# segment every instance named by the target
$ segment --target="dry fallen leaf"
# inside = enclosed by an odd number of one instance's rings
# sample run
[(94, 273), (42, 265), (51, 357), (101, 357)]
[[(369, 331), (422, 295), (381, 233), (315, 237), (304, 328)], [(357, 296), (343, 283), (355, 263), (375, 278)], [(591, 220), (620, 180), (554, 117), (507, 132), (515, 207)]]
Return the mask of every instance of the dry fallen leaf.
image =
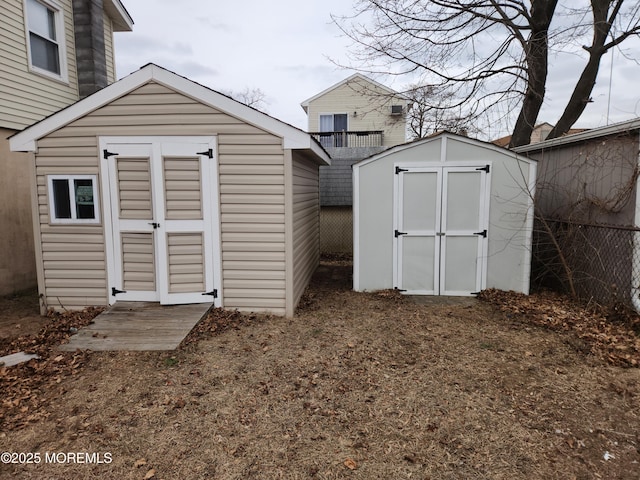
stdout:
[(344, 465), (351, 470), (355, 470), (357, 468), (357, 464), (356, 463), (353, 459), (349, 458), (344, 461)]
[(139, 459), (134, 463), (134, 467), (138, 468), (144, 465), (146, 465), (146, 459), (142, 458), (143, 459)]
[(146, 474), (144, 477), (144, 480), (148, 480), (154, 477), (155, 477), (155, 469), (150, 469)]

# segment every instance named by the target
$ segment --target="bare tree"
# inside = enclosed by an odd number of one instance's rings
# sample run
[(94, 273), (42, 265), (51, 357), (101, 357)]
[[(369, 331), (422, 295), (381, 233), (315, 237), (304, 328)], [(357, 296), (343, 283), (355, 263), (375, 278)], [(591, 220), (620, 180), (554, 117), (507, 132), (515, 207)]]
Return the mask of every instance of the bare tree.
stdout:
[(355, 44), (352, 57), (362, 68), (372, 72), (391, 72), (395, 74), (421, 74), (426, 82), (450, 93), (449, 101), (435, 109), (464, 108), (466, 116), (471, 120), (490, 114), (508, 117), (513, 110), (519, 112), (513, 129), (510, 147), (528, 144), (545, 97), (550, 51), (577, 51), (576, 45), (582, 43), (588, 58), (563, 114), (548, 138), (554, 138), (565, 134), (584, 111), (594, 85), (602, 56), (609, 50), (640, 31), (640, 3), (621, 0), (594, 0), (575, 7), (558, 6), (558, 0), (357, 0), (355, 14), (348, 17), (334, 17), (334, 21)]
[(463, 113), (462, 109), (446, 109), (440, 107), (451, 100), (446, 92), (442, 93), (435, 86), (415, 84), (410, 86), (404, 93), (411, 105), (407, 115), (409, 135), (412, 139), (419, 139), (440, 131), (448, 131), (454, 133), (466, 135), (476, 131), (474, 126), (469, 122), (469, 118)]
[(246, 87), (239, 92), (229, 91), (223, 93), (244, 104), (261, 111), (266, 112), (266, 106), (268, 105), (267, 96), (261, 89)]

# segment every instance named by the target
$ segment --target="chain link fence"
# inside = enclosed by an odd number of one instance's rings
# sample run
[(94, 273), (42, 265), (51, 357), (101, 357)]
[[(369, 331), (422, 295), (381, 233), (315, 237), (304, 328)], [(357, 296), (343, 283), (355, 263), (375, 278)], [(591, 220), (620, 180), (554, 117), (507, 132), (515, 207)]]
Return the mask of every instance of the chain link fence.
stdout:
[(320, 211), (320, 252), (323, 254), (353, 254), (353, 223), (352, 206), (331, 207), (323, 206)]
[(581, 223), (553, 220), (537, 221), (534, 229), (532, 274), (534, 286), (541, 286), (563, 291), (570, 294), (574, 293), (580, 298), (609, 306), (622, 305), (633, 308), (633, 300), (640, 299), (637, 282), (640, 277), (640, 255), (634, 253), (634, 246), (640, 249), (640, 229), (636, 227)]

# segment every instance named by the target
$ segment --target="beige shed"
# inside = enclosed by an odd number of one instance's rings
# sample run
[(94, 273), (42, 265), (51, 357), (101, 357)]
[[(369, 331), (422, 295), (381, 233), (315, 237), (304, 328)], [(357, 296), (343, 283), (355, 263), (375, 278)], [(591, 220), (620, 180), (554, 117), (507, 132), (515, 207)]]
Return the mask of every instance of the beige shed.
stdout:
[(11, 150), (33, 152), (31, 177), (38, 279), (43, 308), (74, 309), (123, 301), (152, 301), (168, 304), (213, 302), (215, 306), (248, 311), (264, 311), (290, 316), (319, 261), (319, 208), (318, 167), (331, 161), (320, 145), (307, 133), (156, 65), (151, 64), (11, 137)]

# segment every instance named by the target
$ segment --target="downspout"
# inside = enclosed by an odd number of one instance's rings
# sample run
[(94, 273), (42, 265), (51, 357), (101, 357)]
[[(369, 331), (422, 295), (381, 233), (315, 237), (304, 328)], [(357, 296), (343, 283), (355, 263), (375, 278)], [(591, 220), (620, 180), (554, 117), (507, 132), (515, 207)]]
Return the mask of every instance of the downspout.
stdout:
[[(635, 267), (640, 265), (640, 231), (634, 231), (632, 245), (633, 247), (631, 271), (631, 302), (636, 312), (640, 313), (640, 268)], [(635, 205), (634, 226), (640, 229), (640, 175), (638, 175), (635, 187)], [(640, 169), (640, 148), (639, 151), (636, 163), (636, 168)], [(638, 144), (640, 146), (640, 131), (636, 132)]]

